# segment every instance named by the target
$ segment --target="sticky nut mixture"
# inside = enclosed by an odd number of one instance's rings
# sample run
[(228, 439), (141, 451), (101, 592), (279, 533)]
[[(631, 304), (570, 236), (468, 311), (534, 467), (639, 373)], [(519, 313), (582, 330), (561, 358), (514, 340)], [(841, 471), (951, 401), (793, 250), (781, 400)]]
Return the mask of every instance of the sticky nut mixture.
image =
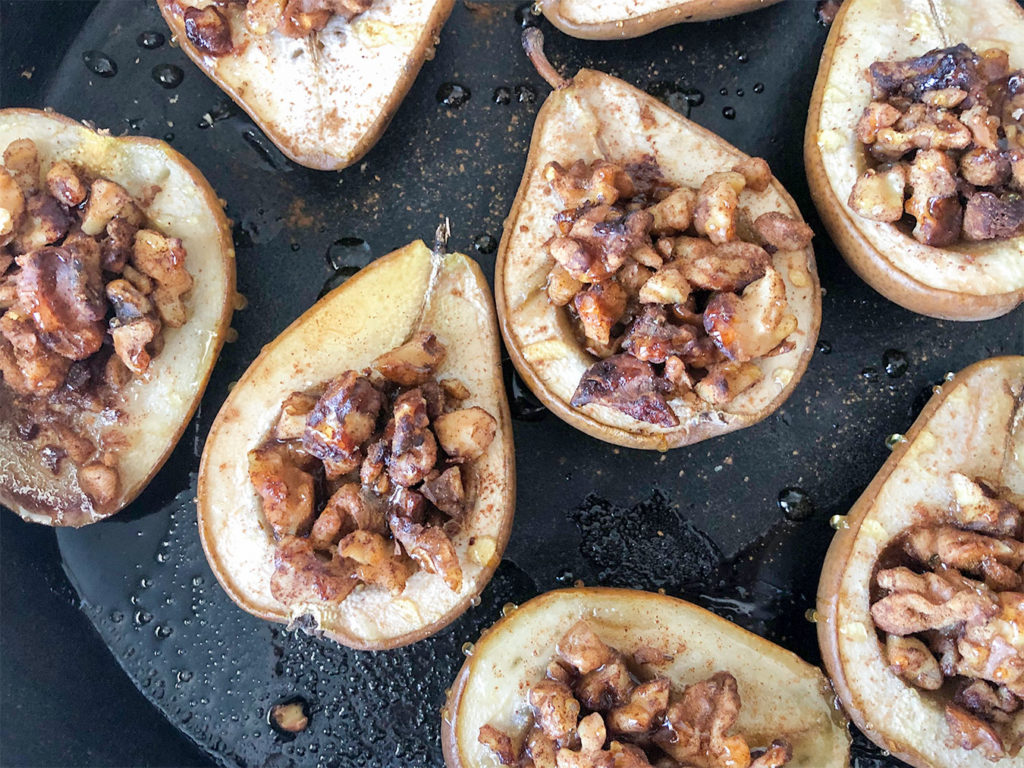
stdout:
[(472, 507), (473, 462), (487, 451), (498, 428), (494, 417), (481, 407), (459, 407), (472, 393), (456, 379), (435, 380), (434, 375), (446, 357), (446, 349), (433, 333), (419, 332), (404, 344), (382, 355), (364, 372), (348, 370), (326, 384), (319, 393), (295, 392), (286, 399), (272, 435), (249, 455), (249, 473), (276, 541), (275, 566), (270, 592), (284, 605), (310, 601), (342, 602), (359, 584), (378, 586), (398, 596), (417, 567), (438, 576), (451, 591), (462, 590), (463, 571), (451, 537), (460, 529)]
[(882, 640), (891, 671), (912, 686), (942, 697), (950, 743), (971, 750), (976, 749), (991, 760), (1017, 755), (1024, 744), (1024, 508), (1024, 498), (955, 472), (951, 477), (955, 501), (944, 522), (914, 526), (900, 535), (883, 555), (875, 577), (871, 613)]
[(302, 38), (323, 29), (334, 15), (339, 15), (348, 21), (370, 9), (373, 0), (212, 0), (179, 0), (184, 9), (183, 17), (187, 39), (201, 52), (215, 57), (230, 54), (234, 49), (230, 19), (236, 15), (241, 16), (245, 26), (253, 35), (264, 35), (276, 30), (287, 37)]
[[(0, 395), (15, 409), (19, 435), (35, 445), (47, 466), (56, 473), (65, 459), (75, 463), (80, 486), (101, 510), (116, 498), (120, 488), (114, 436), (105, 431), (97, 446), (81, 426), (89, 414), (102, 424), (115, 424), (120, 418), (117, 395), (134, 377), (147, 378), (152, 359), (163, 349), (163, 329), (182, 327), (188, 318), (187, 300), (194, 280), (185, 267), (186, 252), (179, 238), (167, 237), (147, 223), (143, 204), (118, 184), (60, 160), (43, 169), (35, 142), (19, 138), (4, 148), (0, 179)], [(152, 186), (147, 195), (160, 191)]]
[(527, 695), (532, 719), (525, 733), (517, 738), (489, 724), (482, 726), (477, 739), (490, 749), (502, 765), (534, 768), (779, 768), (792, 758), (792, 748), (783, 740), (775, 740), (766, 748), (753, 752), (743, 736), (731, 733), (742, 707), (736, 680), (728, 671), (718, 671), (706, 680), (676, 690), (666, 677), (639, 672), (672, 660), (656, 649), (644, 646), (628, 657), (603, 642), (585, 620), (579, 621), (561, 638), (556, 647), (557, 658), (548, 665), (545, 678), (531, 686)]
[(950, 48), (933, 50), (917, 58), (893, 62), (876, 62), (867, 69), (874, 99), (865, 110), (856, 127), (856, 138), (866, 147), (871, 166), (856, 183), (849, 197), (849, 206), (861, 216), (878, 222), (904, 222), (915, 239), (929, 246), (949, 246), (961, 240), (976, 241), (1011, 238), (1024, 232), (1024, 70), (1010, 71), (1008, 52), (993, 47), (978, 53), (963, 44)]
[(558, 232), (546, 245), (554, 263), (546, 280), (549, 301), (569, 311), (581, 343), (598, 359), (584, 374), (570, 402), (574, 408), (593, 403), (616, 409), (638, 420), (671, 429), (680, 423), (668, 399), (688, 399), (699, 412), (726, 404), (764, 377), (754, 360), (793, 349), (787, 337), (797, 330), (797, 318), (788, 311), (785, 281), (772, 264), (772, 253), (807, 248), (813, 233), (804, 223), (779, 212), (765, 213), (750, 222), (738, 202), (743, 189), (764, 192), (772, 175), (765, 160), (750, 158), (731, 170), (709, 175), (698, 189), (668, 184), (650, 157), (623, 166), (600, 160), (588, 164), (580, 159), (566, 168), (552, 161), (542, 173), (565, 208), (555, 216)]

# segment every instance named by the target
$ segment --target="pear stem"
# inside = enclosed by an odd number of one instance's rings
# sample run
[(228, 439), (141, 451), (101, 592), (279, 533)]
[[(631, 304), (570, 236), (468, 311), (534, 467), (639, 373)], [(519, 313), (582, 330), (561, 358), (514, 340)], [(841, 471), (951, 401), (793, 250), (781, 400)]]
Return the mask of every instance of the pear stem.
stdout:
[(555, 90), (559, 90), (571, 85), (571, 79), (566, 79), (558, 72), (545, 55), (543, 48), (544, 44), (544, 37), (542, 31), (536, 27), (528, 27), (522, 33), (522, 44), (527, 56), (540, 76)]

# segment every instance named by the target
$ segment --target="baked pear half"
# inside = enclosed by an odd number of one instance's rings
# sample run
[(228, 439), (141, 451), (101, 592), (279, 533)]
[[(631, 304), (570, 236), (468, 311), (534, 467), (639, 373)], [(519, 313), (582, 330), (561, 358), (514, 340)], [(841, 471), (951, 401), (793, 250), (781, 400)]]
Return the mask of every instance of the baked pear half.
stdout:
[(0, 110), (0, 412), (0, 502), (31, 522), (77, 527), (114, 514), (136, 497), (165, 462), (192, 416), (224, 340), (234, 306), (235, 268), (231, 232), (219, 199), (195, 166), (165, 143), (148, 138), (114, 137), (54, 113), (23, 109)]
[(304, 166), (321, 170), (339, 170), (357, 161), (374, 145), (387, 126), (435, 44), (455, 0), (242, 0), (158, 0), (161, 12), (185, 53), (245, 111), (288, 158)]
[(513, 363), (536, 396), (561, 419), (596, 438), (627, 447), (666, 450), (754, 424), (775, 410), (795, 388), (811, 356), (820, 324), (820, 291), (809, 230), (795, 204), (763, 160), (749, 156), (625, 82), (596, 71), (583, 69), (571, 80), (561, 80), (539, 52), (539, 30), (528, 29), (523, 41), (541, 71), (555, 87), (538, 114), (524, 176), (505, 228), (497, 259), (496, 299), (502, 332)]
[(833, 703), (834, 695), (822, 672), (780, 647), (690, 603), (663, 595), (625, 589), (580, 588), (552, 591), (532, 599), (492, 625), (474, 645), (456, 679), (442, 713), (442, 746), (448, 768), (494, 768), (530, 759), (537, 765), (604, 766), (699, 765), (711, 768), (844, 767), (849, 764), (850, 738), (845, 717)]
[(477, 265), (464, 255), (432, 253), (422, 242), (415, 242), (372, 263), (314, 305), (262, 351), (232, 391), (214, 422), (202, 457), (198, 489), (198, 519), (202, 542), (213, 571), (233, 601), (254, 615), (316, 631), (352, 648), (389, 649), (429, 636), (459, 616), (486, 585), (501, 558), (510, 530), (514, 504), (514, 458), (509, 413), (501, 376), (497, 325), (487, 284)]
[(832, 542), (824, 564), (817, 597), (818, 635), (827, 670), (848, 715), (876, 744), (918, 768), (973, 768), (1020, 765), (1024, 714), (1024, 590), (1021, 585), (1024, 550), (1024, 357), (999, 357), (978, 362), (957, 374), (934, 396), (849, 513)]
[(736, 15), (772, 5), (779, 0), (598, 0), (540, 0), (540, 8), (549, 21), (566, 34), (585, 39), (605, 39), (632, 38), (647, 34), (663, 27), (683, 22), (700, 22)]
[(827, 229), (852, 270), (886, 298), (914, 312), (944, 319), (981, 320), (1005, 314), (1024, 301), (1024, 12), (1014, 0), (979, 3), (962, 0), (846, 0), (832, 26), (813, 93), (805, 137), (805, 162), (811, 191)]

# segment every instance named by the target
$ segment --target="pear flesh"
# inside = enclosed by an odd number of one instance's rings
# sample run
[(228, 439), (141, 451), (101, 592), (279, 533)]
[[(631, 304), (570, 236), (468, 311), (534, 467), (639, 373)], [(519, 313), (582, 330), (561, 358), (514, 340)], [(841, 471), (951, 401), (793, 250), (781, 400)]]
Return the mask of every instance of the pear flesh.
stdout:
[(608, 39), (636, 37), (676, 23), (705, 21), (732, 16), (772, 5), (779, 0), (541, 0), (541, 7), (544, 14), (554, 25), (567, 34), (586, 39)]
[(43, 170), (60, 160), (123, 186), (138, 202), (148, 199), (147, 189), (159, 188), (152, 200), (142, 206), (145, 216), (163, 235), (180, 238), (187, 253), (186, 268), (195, 281), (186, 299), (187, 320), (181, 328), (164, 327), (164, 346), (143, 377), (135, 376), (118, 394), (122, 419), (109, 424), (98, 414), (80, 413), (76, 427), (97, 446), (102, 441), (116, 447), (119, 493), (104, 505), (95, 504), (81, 487), (74, 461), (62, 460), (56, 473), (46, 467), (36, 446), (19, 436), (14, 413), (0, 383), (0, 501), (27, 520), (50, 525), (80, 526), (116, 513), (138, 495), (167, 459), (196, 408), (222, 344), (233, 310), (235, 270), (231, 231), (216, 194), (194, 166), (166, 144), (152, 139), (103, 135), (66, 117), (28, 109), (0, 110), (0, 149), (23, 137), (34, 141)]
[[(200, 534), (207, 557), (222, 586), (239, 606), (264, 619), (310, 627), (350, 647), (379, 649), (401, 646), (432, 634), (459, 616), (491, 578), (509, 535), (514, 504), (514, 480), (510, 417), (501, 377), (497, 327), (486, 283), (477, 265), (461, 254), (437, 256), (418, 241), (372, 263), (318, 302), (265, 348), (230, 394), (213, 425), (200, 464), (198, 514)], [(249, 475), (247, 455), (270, 434), (289, 394), (315, 389), (344, 371), (366, 369), (381, 355), (400, 346), (417, 331), (433, 332), (448, 352), (435, 377), (459, 379), (471, 393), (461, 408), (481, 407), (497, 420), (497, 433), (484, 454), (473, 462), (474, 501), (453, 541), (463, 573), (461, 587), (452, 591), (440, 576), (418, 569), (409, 579), (403, 592), (395, 597), (381, 587), (359, 587), (340, 602), (312, 599), (284, 605), (270, 593), (277, 546)]]
[(985, 766), (1018, 764), (1019, 758), (1007, 757), (993, 763), (979, 749), (967, 750), (946, 745), (950, 735), (944, 711), (953, 691), (927, 692), (901, 679), (891, 669), (871, 613), (871, 591), (879, 561), (902, 532), (915, 525), (946, 522), (947, 513), (957, 497), (957, 482), (978, 477), (1017, 496), (1024, 493), (1024, 357), (1001, 357), (978, 362), (956, 375), (929, 403), (845, 519), (827, 554), (818, 591), (818, 634), (825, 663), (847, 713), (874, 742), (906, 762), (921, 768), (979, 768)]
[(1008, 51), (1010, 71), (1024, 67), (1024, 11), (1012, 0), (978, 3), (968, 0), (846, 0), (832, 27), (813, 95), (805, 139), (805, 157), (812, 194), (825, 223), (845, 258), (858, 274), (889, 299), (915, 312), (948, 319), (985, 319), (1007, 313), (1024, 300), (1024, 234), (1004, 240), (960, 241), (943, 248), (924, 245), (889, 223), (867, 219), (849, 207), (849, 196), (859, 178), (868, 170), (869, 157), (853, 132), (859, 118), (872, 99), (871, 86), (864, 72), (873, 62), (903, 60), (963, 43), (977, 52), (993, 47)]
[(201, 51), (186, 35), (185, 16), (189, 3), (172, 0), (158, 0), (161, 12), (186, 54), (252, 117), (284, 154), (301, 165), (320, 170), (339, 170), (362, 158), (384, 131), (433, 47), (438, 34), (451, 11), (455, 0), (375, 0), (369, 9), (349, 20), (338, 14), (332, 16), (323, 29), (302, 37), (291, 37), (276, 29), (256, 34), (246, 23), (246, 5), (229, 2), (218, 10), (230, 28), (232, 48), (220, 56)]
[(822, 673), (790, 652), (696, 606), (671, 597), (634, 590), (599, 588), (581, 588), (548, 592), (525, 603), (503, 617), (476, 641), (453, 686), (442, 714), (442, 746), (448, 768), (495, 768), (500, 764), (492, 750), (477, 739), (482, 727), (489, 724), (515, 738), (523, 733), (530, 722), (527, 690), (545, 677), (546, 667), (555, 658), (558, 641), (582, 619), (602, 641), (629, 657), (643, 647), (648, 657), (663, 657), (663, 661), (649, 665), (649, 676), (667, 677), (677, 691), (705, 679), (715, 670), (727, 670), (736, 678), (742, 707), (734, 729), (752, 744), (765, 744), (776, 738), (788, 741), (794, 752), (786, 768), (838, 768), (848, 765), (850, 740), (845, 719), (833, 705), (833, 693)]
[[(820, 321), (820, 292), (812, 248), (775, 252), (771, 264), (784, 282), (788, 309), (796, 319), (798, 329), (789, 336), (794, 348), (781, 354), (757, 359), (761, 380), (724, 405), (694, 407), (691, 400), (674, 398), (669, 401), (679, 426), (662, 426), (640, 421), (608, 406), (593, 404), (574, 409), (569, 403), (584, 373), (596, 361), (576, 339), (568, 312), (550, 303), (545, 286), (553, 262), (545, 244), (558, 232), (554, 216), (565, 207), (543, 174), (548, 163), (604, 160), (622, 166), (649, 156), (670, 185), (698, 188), (710, 174), (731, 169), (749, 158), (731, 145), (622, 81), (596, 71), (581, 70), (568, 86), (552, 92), (538, 116), (524, 177), (502, 238), (498, 259), (497, 302), (503, 333), (514, 364), (538, 398), (561, 418), (595, 437), (626, 446), (662, 450), (748, 426), (772, 412), (794, 389), (812, 353)], [(739, 194), (739, 212), (751, 221), (764, 213), (781, 212), (802, 221), (795, 204), (774, 177), (764, 192), (745, 190)]]

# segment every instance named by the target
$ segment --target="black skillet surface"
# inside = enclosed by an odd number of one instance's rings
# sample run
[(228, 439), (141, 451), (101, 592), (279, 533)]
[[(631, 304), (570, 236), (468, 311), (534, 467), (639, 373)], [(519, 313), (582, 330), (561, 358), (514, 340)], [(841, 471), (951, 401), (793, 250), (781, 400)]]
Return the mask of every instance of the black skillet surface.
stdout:
[[(955, 324), (912, 315), (879, 297), (851, 273), (823, 234), (815, 243), (824, 293), (821, 343), (799, 388), (778, 412), (756, 427), (662, 455), (614, 448), (577, 433), (537, 405), (507, 369), (513, 407), (519, 483), (516, 525), (504, 560), (478, 606), (431, 639), (393, 652), (359, 653), (254, 619), (230, 603), (208, 569), (195, 530), (195, 475), (204, 437), (227, 391), (259, 351), (330, 284), (410, 239), (430, 237), (443, 214), (452, 218), (452, 246), (474, 255), (493, 278), (494, 247), (521, 176), (534, 116), (548, 90), (518, 49), (522, 19), (538, 22), (516, 3), (461, 1), (390, 129), (363, 162), (339, 174), (308, 171), (289, 162), (175, 47), (143, 32), (168, 33), (152, 1), (106, 0), (76, 33), (64, 14), (83, 16), (83, 3), (7, 3), (3, 14), (46, 31), (46, 49), (4, 23), (3, 105), (41, 104), (116, 132), (164, 137), (196, 163), (224, 199), (235, 226), (239, 289), (249, 303), (233, 320), (239, 339), (225, 347), (199, 412), (163, 471), (131, 507), (111, 520), (76, 531), (49, 533), (3, 515), (4, 662), (3, 764), (206, 764), (208, 760), (179, 740), (115, 677), (68, 601), (79, 605), (135, 686), (178, 728), (224, 765), (440, 766), (439, 709), (463, 657), (461, 648), (500, 615), (502, 606), (572, 582), (665, 590), (700, 603), (818, 663), (814, 626), (807, 621), (834, 514), (845, 513), (886, 457), (885, 437), (908, 426), (945, 373), (991, 355), (1024, 351), (1024, 311), (981, 324)], [(715, 23), (676, 26), (633, 42), (591, 43), (566, 38), (543, 23), (553, 63), (567, 73), (583, 65), (604, 70), (644, 87), (751, 154), (764, 156), (820, 233), (803, 175), (801, 143), (805, 112), (825, 35), (808, 0), (792, 0), (759, 12)], [(266, 721), (269, 707), (293, 696), (306, 701), (312, 726), (292, 741), (274, 732)], [(853, 764), (862, 768), (901, 765), (858, 738)], [(51, 53), (67, 45), (66, 56), (55, 70)], [(40, 718), (48, 718), (46, 739), (39, 739)]]

